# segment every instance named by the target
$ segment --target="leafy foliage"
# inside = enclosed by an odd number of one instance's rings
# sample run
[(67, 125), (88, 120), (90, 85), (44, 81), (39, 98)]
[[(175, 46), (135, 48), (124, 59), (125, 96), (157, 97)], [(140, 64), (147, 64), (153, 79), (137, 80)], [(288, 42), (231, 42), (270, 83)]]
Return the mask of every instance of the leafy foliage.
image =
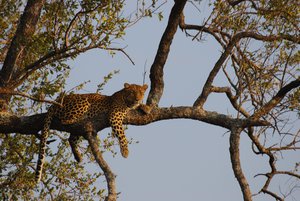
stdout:
[(112, 77), (120, 72), (119, 70), (113, 70), (115, 71), (111, 72), (106, 76), (104, 78), (103, 82), (98, 85), (97, 88), (97, 92), (99, 92), (104, 89), (104, 87)]
[[(105, 49), (110, 47), (112, 41), (121, 38), (128, 23), (127, 19), (121, 15), (124, 2), (120, 1), (68, 0), (66, 1), (46, 1), (37, 25), (36, 31), (32, 38), (27, 40), (26, 49), (18, 63), (18, 69), (14, 76), (18, 84), (18, 91), (29, 94), (33, 97), (41, 99), (49, 98), (53, 99), (59, 93), (63, 91), (70, 69), (66, 62), (69, 59), (74, 59), (77, 55), (90, 49), (97, 48)], [(104, 189), (94, 184), (99, 178), (103, 179), (102, 173), (88, 173), (84, 168), (88, 162), (80, 164), (75, 163), (65, 135), (52, 137), (59, 142), (47, 148), (47, 154), (50, 160), (46, 165), (47, 172), (41, 185), (36, 188), (34, 182), (35, 163), (37, 159), (35, 153), (38, 153), (38, 146), (39, 140), (33, 135), (7, 134), (1, 134), (0, 141), (1, 157), (0, 168), (0, 199), (17, 200), (42, 200), (46, 199), (59, 200), (91, 200), (103, 198)], [(0, 63), (4, 62), (7, 50), (16, 30), (24, 6), (23, 1), (1, 1), (0, 21), (0, 50)], [(33, 101), (28, 101), (25, 97), (15, 96), (11, 99), (10, 108), (11, 112), (18, 115), (26, 115), (43, 111), (44, 104)], [(107, 77), (106, 82), (111, 78)]]
[[(295, 164), (295, 169), (284, 172), (278, 172), (275, 167), (278, 160), (277, 155), (283, 151), (299, 149), (299, 132), (293, 127), (297, 113), (300, 117), (300, 87), (293, 90), (271, 109), (261, 110), (286, 86), (294, 80), (299, 80), (299, 8), (297, 0), (264, 0), (260, 1), (246, 0), (217, 0), (210, 3), (211, 14), (202, 25), (190, 26), (185, 25), (183, 14), (177, 15), (180, 27), (185, 31), (187, 36), (202, 41), (204, 37), (211, 36), (218, 42), (223, 50), (219, 60), (215, 63), (199, 98), (204, 100), (202, 105), (195, 102), (194, 107), (189, 109), (194, 111), (197, 106), (201, 109), (209, 93), (226, 93), (235, 111), (236, 122), (244, 118), (252, 121), (258, 112), (258, 117), (271, 123), (267, 126), (254, 128), (243, 125), (242, 130), (247, 133), (254, 146), (253, 151), (258, 154), (268, 155), (271, 172), (264, 174), (267, 178), (265, 185), (260, 192), (267, 193), (277, 199), (276, 195), (268, 190), (272, 177), (279, 173), (297, 177), (299, 163)], [(47, 98), (53, 99), (63, 91), (71, 69), (67, 64), (67, 60), (74, 59), (80, 54), (95, 48), (109, 51), (112, 55), (120, 49), (112, 46), (125, 35), (126, 29), (145, 17), (157, 16), (160, 21), (164, 18), (159, 8), (166, 2), (136, 0), (136, 10), (128, 17), (124, 17), (125, 0), (77, 0), (53, 1), (47, 0), (44, 5), (32, 36), (19, 39), (24, 45), (19, 52), (11, 74), (6, 84), (0, 80), (0, 88), (5, 87), (22, 92), (42, 101)], [(81, 152), (86, 156), (82, 164), (75, 163), (67, 141), (68, 134), (55, 132), (49, 140), (50, 146), (46, 149), (47, 155), (46, 172), (40, 185), (36, 187), (33, 181), (38, 143), (37, 134), (24, 134), (18, 133), (0, 134), (0, 200), (85, 200), (104, 199), (104, 191), (101, 186), (95, 185), (104, 178), (102, 172), (92, 174), (86, 170), (93, 158), (87, 144), (80, 145)], [(19, 20), (25, 7), (24, 1), (13, 0), (0, 2), (1, 9), (0, 14), (0, 63), (3, 64), (18, 27)], [(158, 62), (154, 62), (152, 70), (157, 72), (151, 79), (151, 92), (163, 92), (162, 78), (164, 66), (172, 39), (170, 32), (164, 35), (158, 54)], [(10, 112), (15, 115), (24, 116), (44, 111), (45, 104), (27, 99), (21, 96), (8, 97)], [(97, 144), (104, 150), (116, 154), (114, 150), (115, 142), (109, 134), (102, 142), (98, 139)], [(221, 69), (228, 82), (220, 87), (212, 85), (214, 79)], [(99, 84), (97, 92), (101, 91), (105, 85), (118, 71), (114, 71), (104, 77), (103, 83)], [(206, 121), (218, 125), (214, 119), (206, 116)], [(84, 83), (74, 88), (72, 92), (83, 88)], [(184, 114), (184, 118), (188, 118), (188, 112), (178, 112)], [(154, 94), (158, 104), (160, 95)], [(0, 100), (7, 98), (0, 94)], [(189, 2), (195, 7), (194, 0)], [(173, 113), (171, 118), (178, 118)], [(168, 111), (175, 110), (172, 106)], [(195, 1), (200, 4), (205, 1)]]
[(36, 187), (34, 182), (35, 166), (36, 157), (34, 155), (38, 150), (38, 142), (34, 136), (12, 135), (1, 136), (1, 142), (0, 147), (2, 151), (0, 165), (1, 175), (0, 180), (3, 199), (16, 200), (22, 198), (22, 200), (43, 200), (47, 199), (56, 200), (91, 200), (103, 198), (104, 190), (94, 184), (100, 179), (102, 179), (102, 173), (96, 173), (90, 174), (84, 168), (87, 164), (86, 162), (79, 164), (75, 162), (66, 139), (67, 135), (63, 134), (64, 135), (57, 135), (48, 141), (60, 139), (58, 144), (54, 143), (58, 146), (53, 145), (47, 148), (47, 154), (50, 160), (46, 165), (47, 172), (44, 174), (43, 183)]

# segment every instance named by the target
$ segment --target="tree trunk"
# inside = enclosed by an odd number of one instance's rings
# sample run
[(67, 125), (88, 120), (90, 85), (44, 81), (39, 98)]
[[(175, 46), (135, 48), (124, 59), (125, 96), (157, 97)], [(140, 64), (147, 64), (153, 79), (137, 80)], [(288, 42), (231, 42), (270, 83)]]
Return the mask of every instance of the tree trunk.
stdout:
[[(21, 17), (15, 34), (12, 40), (4, 61), (2, 68), (0, 72), (0, 88), (6, 88), (12, 90), (9, 82), (13, 79), (13, 75), (17, 70), (17, 68), (21, 68), (21, 64), (24, 57), (26, 46), (31, 38), (35, 31), (38, 20), (40, 16), (41, 10), (46, 0), (28, 0), (24, 12)], [(11, 95), (0, 95), (0, 112), (8, 112), (9, 107), (8, 107)]]

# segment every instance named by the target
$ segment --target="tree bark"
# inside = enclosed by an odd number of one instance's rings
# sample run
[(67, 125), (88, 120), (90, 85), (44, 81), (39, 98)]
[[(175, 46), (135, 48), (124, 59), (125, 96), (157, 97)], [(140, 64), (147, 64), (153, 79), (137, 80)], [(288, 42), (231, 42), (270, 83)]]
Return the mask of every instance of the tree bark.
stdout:
[[(25, 8), (24, 12), (21, 17), (15, 34), (13, 38), (5, 58), (2, 68), (0, 72), (0, 87), (5, 88), (11, 88), (10, 82), (13, 76), (13, 73), (17, 71), (17, 68), (20, 68), (21, 60), (24, 58), (24, 51), (27, 45), (35, 31), (36, 26), (43, 6), (46, 0), (28, 0), (27, 4)], [(0, 94), (0, 112), (7, 112), (9, 108), (8, 106), (10, 101), (11, 95), (6, 95)]]
[(240, 147), (240, 135), (243, 129), (244, 128), (240, 128), (234, 127), (231, 129), (230, 140), (230, 148), (229, 148), (232, 167), (235, 176), (238, 181), (239, 184), (243, 195), (244, 201), (252, 201), (252, 196), (250, 188), (246, 178), (243, 173), (241, 165), (240, 156), (239, 145)]
[(28, 0), (28, 1), (23, 14), (20, 19), (17, 30), (12, 41), (3, 64), (3, 66), (0, 72), (1, 78), (0, 82), (2, 86), (7, 86), (12, 77), (13, 73), (17, 68), (16, 64), (19, 59), (22, 59), (22, 55), (25, 48), (35, 31), (36, 26), (43, 6), (46, 0)]
[[(215, 112), (207, 111), (194, 107), (185, 107), (181, 107), (159, 108), (155, 108), (148, 114), (144, 114), (140, 111), (136, 110), (131, 110), (128, 114), (124, 120), (124, 124), (139, 125), (145, 125), (154, 122), (162, 120), (173, 119), (191, 119), (208, 123), (214, 125), (229, 129), (236, 125), (243, 127), (254, 126), (264, 126), (269, 125), (268, 121), (245, 119), (233, 118), (233, 117)], [(5, 133), (37, 134), (42, 128), (45, 116), (45, 113), (41, 114), (19, 117), (15, 116), (6, 116), (0, 115), (0, 132)], [(65, 131), (71, 133), (83, 133), (85, 132), (84, 128), (85, 122), (79, 122), (75, 125), (63, 125), (58, 121), (54, 120), (51, 125), (51, 129), (55, 129), (61, 131)], [(99, 131), (110, 126), (107, 118), (104, 114), (101, 114), (93, 119), (94, 130)]]
[(116, 201), (117, 199), (116, 186), (115, 180), (115, 176), (109, 166), (104, 159), (100, 150), (99, 151), (97, 136), (97, 132), (93, 129), (92, 124), (88, 123), (86, 126), (86, 133), (85, 137), (86, 137), (89, 143), (89, 145), (96, 161), (102, 170), (103, 170), (107, 183), (108, 194), (106, 198), (105, 197), (105, 201)]
[(170, 49), (171, 44), (178, 27), (180, 19), (180, 17), (186, 3), (186, 0), (177, 0), (174, 5), (172, 9), (169, 17), (168, 24), (164, 32), (159, 45), (154, 61), (151, 67), (150, 73), (151, 87), (147, 101), (147, 105), (158, 105), (158, 104), (163, 93), (164, 86), (163, 73), (164, 75), (163, 69), (167, 59)]
[(268, 102), (255, 112), (251, 117), (251, 118), (256, 119), (258, 119), (264, 115), (265, 115), (271, 111), (286, 95), (289, 92), (294, 89), (298, 87), (300, 87), (300, 78), (299, 78), (296, 80), (292, 81), (288, 84), (279, 90), (277, 94)]

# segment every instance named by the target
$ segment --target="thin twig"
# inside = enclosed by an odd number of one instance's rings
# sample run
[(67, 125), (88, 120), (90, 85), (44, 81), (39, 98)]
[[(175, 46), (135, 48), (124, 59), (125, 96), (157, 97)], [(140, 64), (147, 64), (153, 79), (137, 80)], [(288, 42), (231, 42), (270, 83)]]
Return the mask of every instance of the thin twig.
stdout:
[(76, 23), (80, 16), (80, 15), (85, 14), (92, 12), (93, 12), (101, 6), (102, 6), (101, 4), (99, 5), (94, 8), (90, 10), (86, 10), (86, 11), (81, 10), (77, 13), (75, 15), (69, 24), (69, 25), (66, 31), (65, 36), (65, 47), (68, 48), (69, 46), (69, 38), (70, 32), (71, 32), (73, 28), (75, 23)]
[(106, 47), (108, 48), (101, 48), (105, 50), (118, 51), (122, 52), (130, 61), (134, 66), (136, 64), (134, 62), (131, 58), (124, 50), (127, 46), (123, 48), (112, 48)]

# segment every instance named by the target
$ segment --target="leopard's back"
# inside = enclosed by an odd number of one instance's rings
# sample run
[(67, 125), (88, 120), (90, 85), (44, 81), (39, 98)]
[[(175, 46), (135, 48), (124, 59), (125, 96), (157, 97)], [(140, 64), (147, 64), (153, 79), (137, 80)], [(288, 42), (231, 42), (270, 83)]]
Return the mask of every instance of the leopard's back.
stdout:
[(95, 93), (90, 93), (92, 94), (72, 94), (65, 97), (63, 101), (63, 107), (57, 109), (54, 116), (63, 124), (72, 124), (84, 119), (92, 118), (96, 117), (99, 113), (103, 113), (108, 111), (110, 105), (109, 96), (107, 96)]

